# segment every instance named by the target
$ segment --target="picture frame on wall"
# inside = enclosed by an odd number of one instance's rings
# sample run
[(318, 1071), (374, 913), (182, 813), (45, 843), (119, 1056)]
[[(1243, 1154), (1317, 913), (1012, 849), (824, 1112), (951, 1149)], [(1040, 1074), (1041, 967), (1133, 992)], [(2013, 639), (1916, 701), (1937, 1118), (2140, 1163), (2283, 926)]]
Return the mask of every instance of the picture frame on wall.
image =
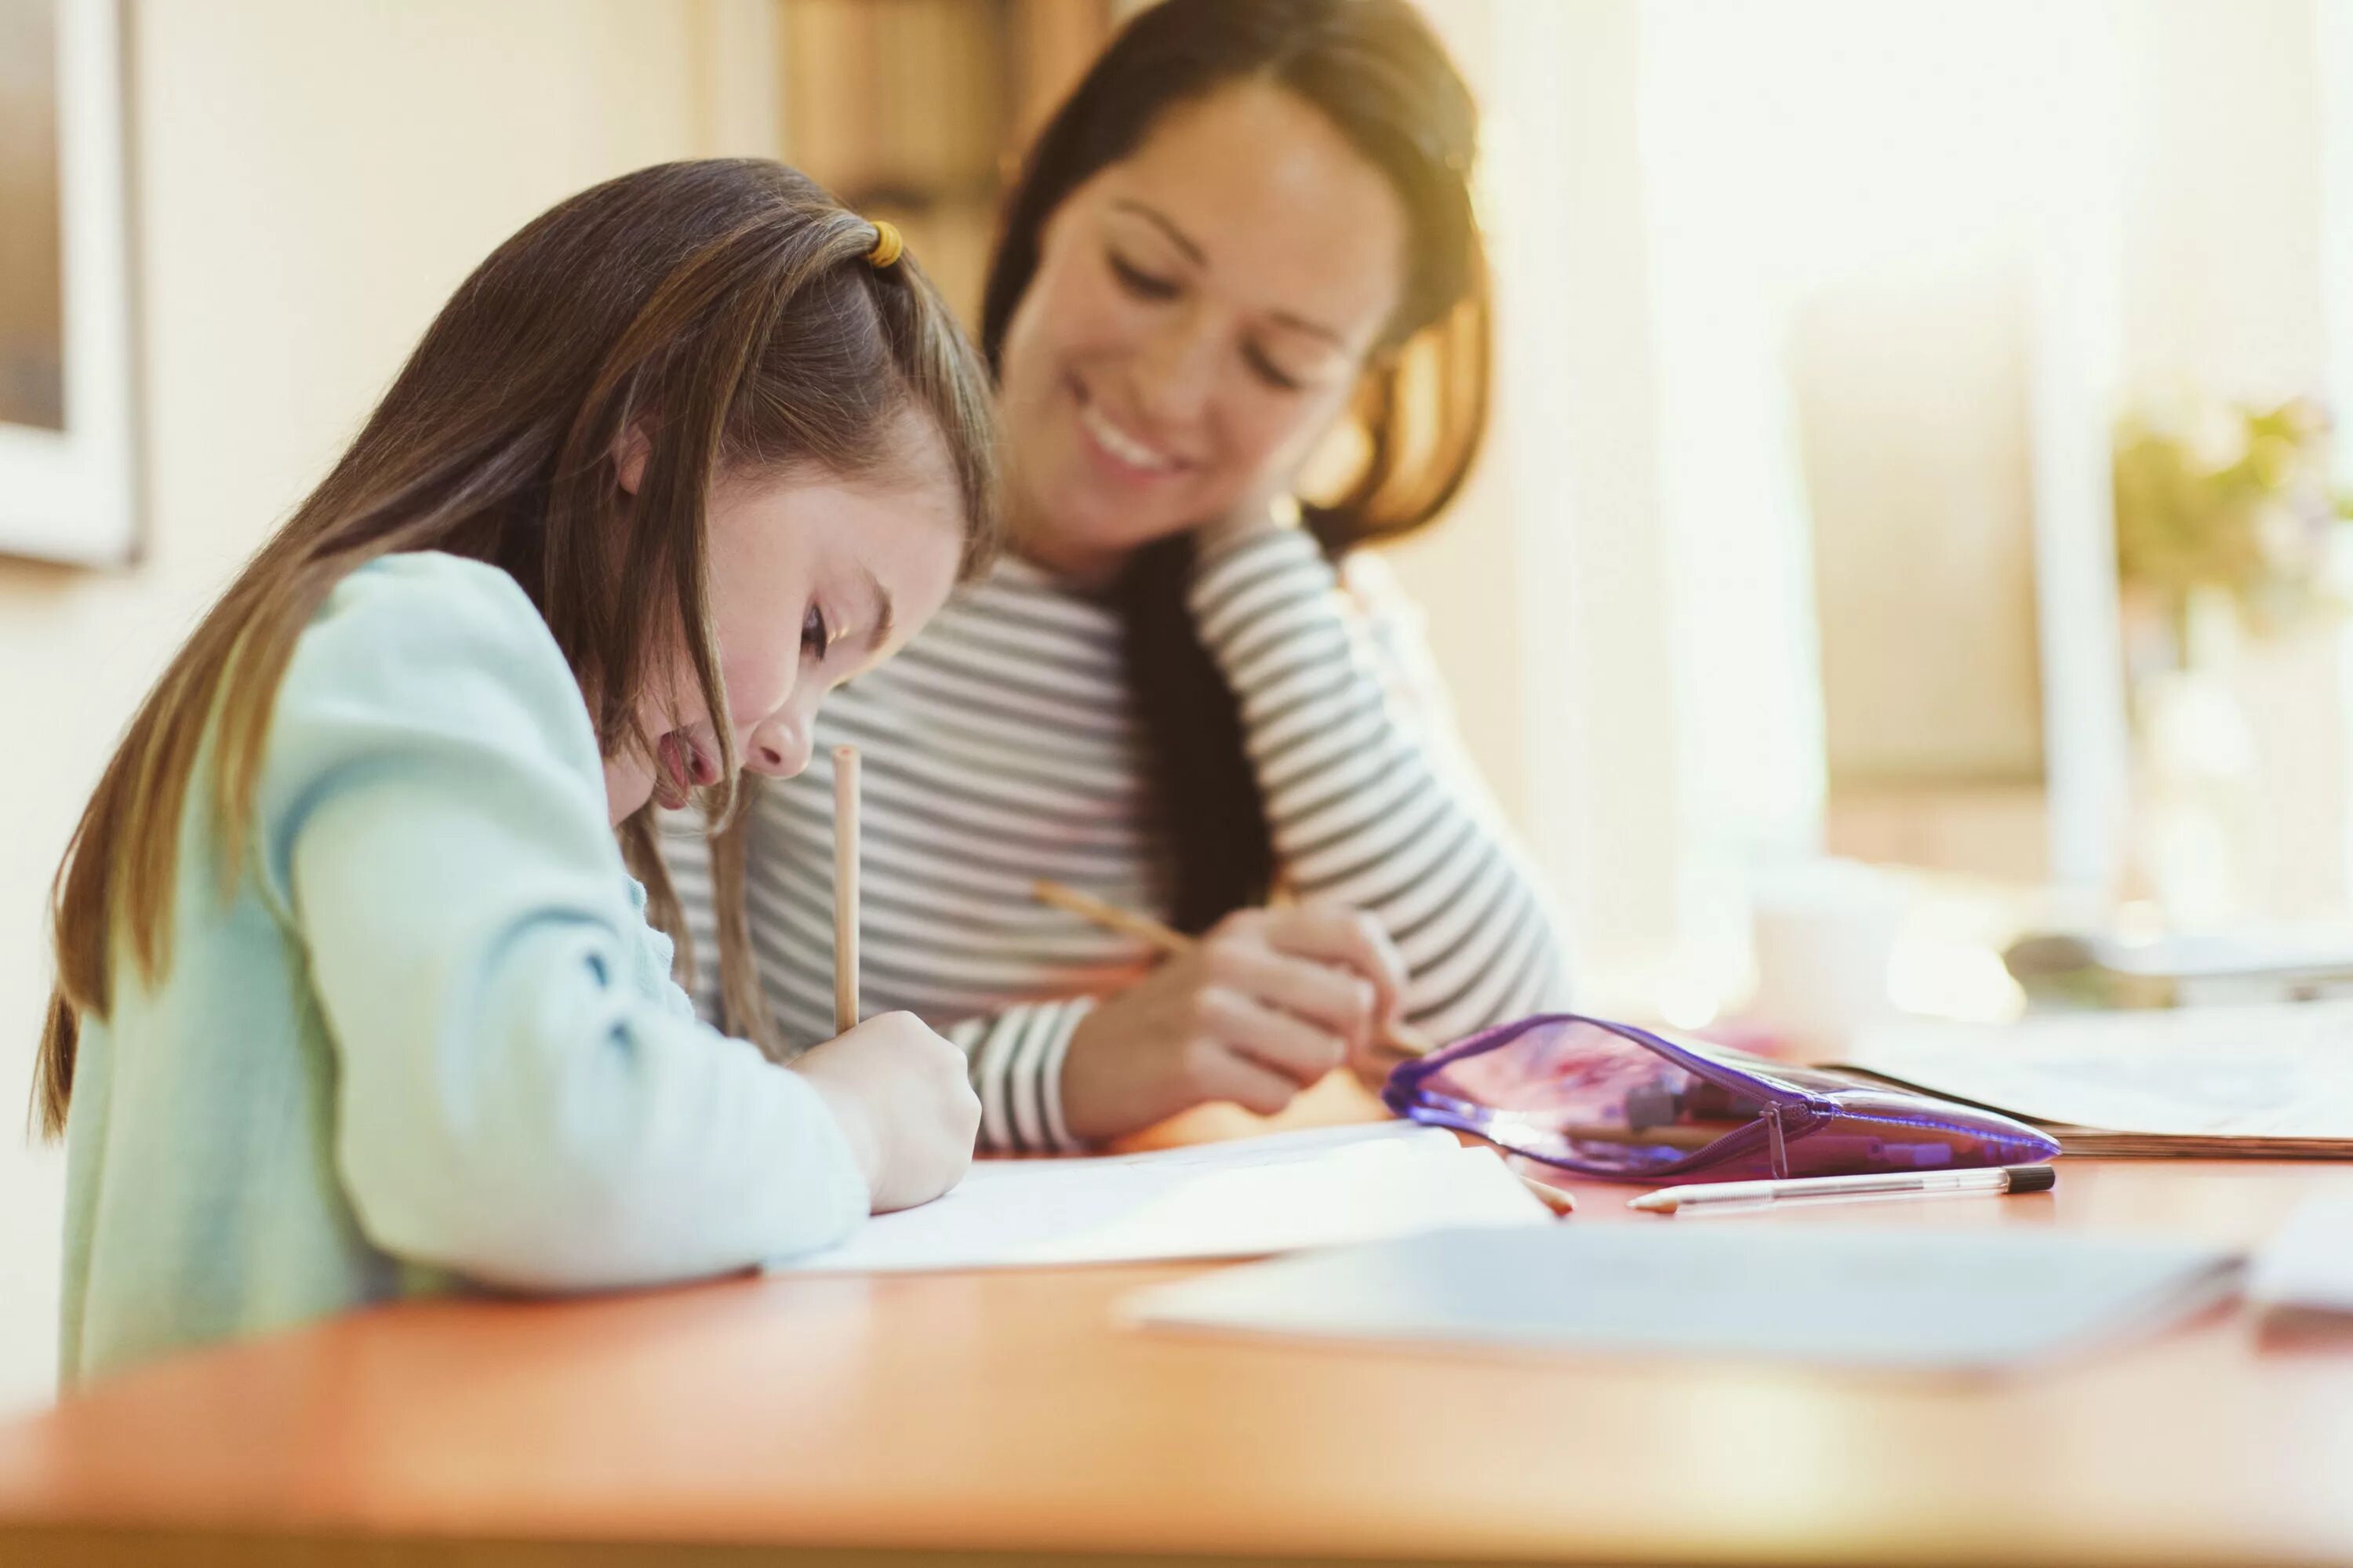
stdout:
[(122, 99), (121, 20), (117, 0), (0, 0), (0, 555), (95, 566), (128, 563), (140, 545)]

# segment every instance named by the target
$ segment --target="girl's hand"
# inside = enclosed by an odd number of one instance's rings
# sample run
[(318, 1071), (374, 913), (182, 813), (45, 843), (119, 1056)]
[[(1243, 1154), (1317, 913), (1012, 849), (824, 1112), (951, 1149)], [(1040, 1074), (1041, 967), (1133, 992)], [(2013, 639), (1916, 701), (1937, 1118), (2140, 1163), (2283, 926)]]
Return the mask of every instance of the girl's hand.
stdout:
[(1222, 921), (1191, 949), (1092, 1010), (1073, 1033), (1060, 1077), (1063, 1118), (1072, 1136), (1092, 1142), (1134, 1131), (1200, 1103), (1229, 1100), (1261, 1115), (1279, 1111), (1295, 1094), (1345, 1063), (1368, 1061), (1383, 1031), (1393, 1022), (1406, 979), (1402, 960), (1373, 917), (1335, 904), (1240, 911)]
[(866, 1178), (874, 1213), (912, 1207), (937, 1198), (962, 1180), (971, 1160), (983, 1107), (969, 1081), (965, 1053), (907, 1012), (891, 1012), (864, 1021), (841, 1035), (806, 1052), (790, 1065), (819, 1091), (841, 1125)]

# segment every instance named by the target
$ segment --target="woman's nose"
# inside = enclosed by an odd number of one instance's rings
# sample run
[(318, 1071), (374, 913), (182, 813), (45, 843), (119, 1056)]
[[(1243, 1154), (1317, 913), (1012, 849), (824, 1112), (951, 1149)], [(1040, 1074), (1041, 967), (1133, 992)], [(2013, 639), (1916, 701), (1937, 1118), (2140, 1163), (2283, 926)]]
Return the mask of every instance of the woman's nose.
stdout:
[(1180, 425), (1203, 417), (1214, 388), (1219, 348), (1216, 334), (1197, 312), (1161, 333), (1138, 367), (1136, 391), (1141, 413), (1156, 423)]
[(795, 777), (805, 769), (810, 758), (811, 746), (806, 728), (781, 715), (763, 722), (750, 731), (741, 750), (745, 768), (765, 776), (782, 779)]

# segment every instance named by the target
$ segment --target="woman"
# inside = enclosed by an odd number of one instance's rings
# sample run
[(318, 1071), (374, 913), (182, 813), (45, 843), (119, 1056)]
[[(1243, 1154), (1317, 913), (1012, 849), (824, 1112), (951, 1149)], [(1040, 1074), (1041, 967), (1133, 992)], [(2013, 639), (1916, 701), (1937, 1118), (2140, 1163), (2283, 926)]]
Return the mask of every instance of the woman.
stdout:
[[(1475, 111), (1447, 57), (1406, 0), (1170, 0), (1134, 19), (1046, 127), (1011, 196), (987, 292), (983, 335), (1008, 435), (1009, 559), (896, 664), (842, 694), (828, 735), (864, 747), (866, 992), (937, 1022), (972, 1053), (987, 1144), (1008, 1150), (1071, 1147), (1118, 1136), (1206, 1099), (1271, 1112), (1398, 1020), (1444, 1037), (1559, 1002), (1559, 946), (1540, 899), (1451, 742), (1410, 611), (1356, 546), (1405, 535), (1440, 514), (1475, 457), (1485, 424), (1488, 332), (1484, 261), (1470, 198)], [(699, 999), (741, 1030), (805, 1041), (825, 1026), (828, 827), (824, 760), (807, 779), (768, 789), (709, 864), (691, 837), (670, 841), (683, 900), (706, 945), (744, 910), (764, 984), (731, 972)], [(1034, 903), (1030, 882), (1043, 875), (1207, 937), (1156, 969), (1149, 948)], [(1329, 505), (1293, 506), (1303, 468), (1340, 427), (1357, 434), (1355, 470)]]
[(648, 849), (650, 810), (726, 787), (739, 765), (775, 779), (798, 772), (825, 691), (893, 652), (983, 553), (991, 530), (994, 434), (985, 372), (898, 243), (779, 164), (732, 160), (643, 169), (563, 202), (504, 244), (457, 291), (346, 455), (238, 577), (163, 675), (103, 775), (59, 870), (55, 915), (60, 982), (41, 1048), (37, 1107), (70, 1146), (61, 1358), (68, 1383), (172, 1349), (464, 1281), (538, 1290), (626, 1285), (710, 1273), (837, 1241), (867, 1213), (933, 1198), (965, 1170), (979, 1113), (959, 1051), (903, 1013), (872, 1020), (782, 1070), (694, 1020), (613, 834)]

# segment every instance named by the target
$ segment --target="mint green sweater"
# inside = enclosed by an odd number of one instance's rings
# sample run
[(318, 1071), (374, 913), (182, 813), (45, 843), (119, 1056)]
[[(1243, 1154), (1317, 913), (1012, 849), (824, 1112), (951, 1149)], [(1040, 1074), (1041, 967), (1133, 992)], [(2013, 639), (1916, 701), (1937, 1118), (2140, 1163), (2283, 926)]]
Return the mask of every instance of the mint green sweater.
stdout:
[(868, 1192), (839, 1127), (807, 1082), (696, 1021), (613, 840), (592, 722), (564, 657), (519, 586), (496, 568), (443, 555), (378, 560), (341, 583), (298, 644), (275, 707), (248, 853), (224, 903), (204, 766), (183, 821), (169, 969), (148, 990), (121, 957), (110, 1017), (86, 1019), (70, 1118), (60, 1371), (67, 1384), (184, 1346), (290, 1325), (367, 1302), (471, 1284), (533, 1292), (627, 1286), (705, 1276), (841, 1240), (867, 1213)]

